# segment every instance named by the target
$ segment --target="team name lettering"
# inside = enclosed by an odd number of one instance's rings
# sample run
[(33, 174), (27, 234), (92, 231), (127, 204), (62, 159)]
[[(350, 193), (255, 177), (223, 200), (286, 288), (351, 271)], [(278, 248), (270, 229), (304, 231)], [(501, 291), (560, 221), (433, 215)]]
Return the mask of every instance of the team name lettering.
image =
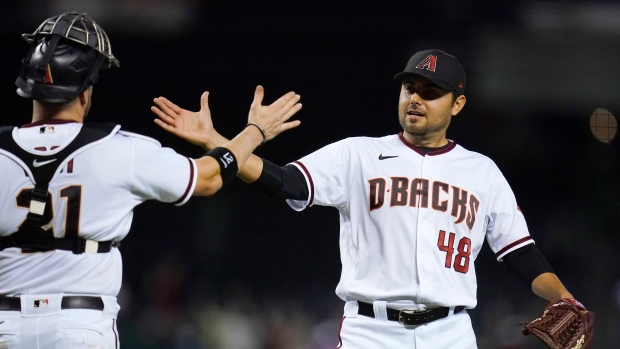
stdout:
[(389, 195), (389, 199), (390, 207), (401, 206), (417, 207), (426, 209), (429, 208), (434, 210), (451, 214), (455, 219), (455, 225), (464, 222), (470, 230), (473, 228), (480, 202), (473, 194), (469, 194), (467, 190), (439, 181), (432, 181), (422, 178), (415, 178), (411, 180), (406, 177), (390, 177), (390, 186), (385, 178), (377, 178), (369, 180), (369, 210), (372, 211), (383, 207), (387, 196)]

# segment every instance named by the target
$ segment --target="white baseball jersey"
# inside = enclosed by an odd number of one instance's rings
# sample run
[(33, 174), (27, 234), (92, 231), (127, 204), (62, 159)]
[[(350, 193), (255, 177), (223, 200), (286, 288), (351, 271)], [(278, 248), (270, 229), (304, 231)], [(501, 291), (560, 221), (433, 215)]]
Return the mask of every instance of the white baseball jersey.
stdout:
[(395, 305), (426, 304), (475, 307), (477, 286), (474, 262), (486, 238), (498, 260), (511, 251), (533, 242), (510, 186), (494, 162), (481, 154), (469, 151), (451, 141), (447, 148), (425, 154), (409, 143), (401, 134), (378, 138), (358, 137), (345, 139), (329, 145), (293, 163), (300, 169), (306, 178), (310, 195), (307, 201), (288, 200), (289, 205), (298, 211), (312, 205), (334, 206), (340, 212), (340, 245), (342, 272), (336, 292), (344, 301), (367, 300), (385, 300)]
[[(55, 237), (77, 236), (98, 241), (122, 240), (130, 230), (134, 207), (147, 200), (152, 199), (181, 205), (187, 201), (193, 192), (196, 181), (196, 169), (194, 161), (167, 148), (162, 148), (158, 142), (147, 137), (121, 131), (117, 127), (111, 135), (94, 144), (88, 145), (70, 156), (60, 165), (49, 185), (49, 199), (46, 208), (44, 229), (52, 230)], [(61, 250), (33, 253), (23, 253), (19, 248), (8, 248), (0, 251), (0, 295), (9, 296), (29, 294), (93, 294), (116, 296), (121, 286), (122, 270), (121, 256), (118, 248), (112, 248), (110, 253), (82, 254), (77, 255), (69, 251)], [(0, 151), (0, 236), (7, 236), (15, 232), (26, 219), (30, 198), (29, 192), (34, 186), (24, 169), (4, 151)], [(49, 122), (35, 123), (13, 130), (13, 137), (21, 147), (35, 154), (49, 154), (59, 151), (75, 138), (83, 124), (72, 122)], [(59, 164), (42, 162), (37, 165), (55, 166)]]

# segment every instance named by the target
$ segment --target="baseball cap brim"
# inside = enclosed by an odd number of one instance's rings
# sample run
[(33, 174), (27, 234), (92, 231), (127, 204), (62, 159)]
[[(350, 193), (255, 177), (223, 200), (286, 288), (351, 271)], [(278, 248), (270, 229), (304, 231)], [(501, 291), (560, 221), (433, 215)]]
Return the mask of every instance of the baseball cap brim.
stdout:
[(420, 76), (427, 79), (436, 85), (446, 90), (458, 92), (451, 86), (447, 83), (435, 77), (426, 75), (425, 74), (409, 72), (402, 72), (397, 74), (392, 78), (396, 81), (402, 82), (403, 80), (409, 76)]

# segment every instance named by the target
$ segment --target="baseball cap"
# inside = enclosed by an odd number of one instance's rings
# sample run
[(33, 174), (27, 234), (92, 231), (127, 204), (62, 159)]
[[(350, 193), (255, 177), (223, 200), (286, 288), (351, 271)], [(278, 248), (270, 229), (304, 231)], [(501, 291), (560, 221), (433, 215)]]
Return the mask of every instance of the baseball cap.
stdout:
[(414, 75), (418, 75), (426, 78), (435, 84), (441, 87), (456, 92), (458, 96), (464, 94), (466, 78), (465, 72), (463, 68), (456, 57), (436, 49), (431, 49), (417, 52), (410, 58), (404, 70), (394, 76), (394, 80), (401, 81), (408, 76)]

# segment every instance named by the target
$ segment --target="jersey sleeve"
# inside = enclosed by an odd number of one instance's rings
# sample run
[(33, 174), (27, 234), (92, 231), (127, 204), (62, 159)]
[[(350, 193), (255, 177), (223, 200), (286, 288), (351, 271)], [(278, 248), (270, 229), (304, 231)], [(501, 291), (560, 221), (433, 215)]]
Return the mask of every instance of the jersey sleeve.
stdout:
[(194, 190), (197, 179), (197, 171), (195, 162), (190, 158), (180, 155), (170, 148), (161, 147), (158, 142), (149, 139), (133, 137), (132, 178), (131, 182), (132, 192), (144, 199), (152, 199), (178, 205), (182, 205), (188, 201)]
[(307, 200), (287, 200), (288, 205), (295, 210), (300, 211), (309, 206), (315, 205), (330, 206), (340, 206), (344, 205), (348, 202), (350, 193), (351, 179), (356, 168), (354, 161), (353, 143), (352, 139), (348, 138), (328, 145), (290, 164), (295, 166), (301, 171), (305, 178), (309, 194)]
[(487, 217), (488, 222), (487, 229), (487, 240), (496, 257), (500, 261), (507, 254), (521, 247), (534, 242), (529, 233), (525, 218), (517, 204), (516, 199), (512, 190), (502, 174), (493, 188), (490, 207)]

